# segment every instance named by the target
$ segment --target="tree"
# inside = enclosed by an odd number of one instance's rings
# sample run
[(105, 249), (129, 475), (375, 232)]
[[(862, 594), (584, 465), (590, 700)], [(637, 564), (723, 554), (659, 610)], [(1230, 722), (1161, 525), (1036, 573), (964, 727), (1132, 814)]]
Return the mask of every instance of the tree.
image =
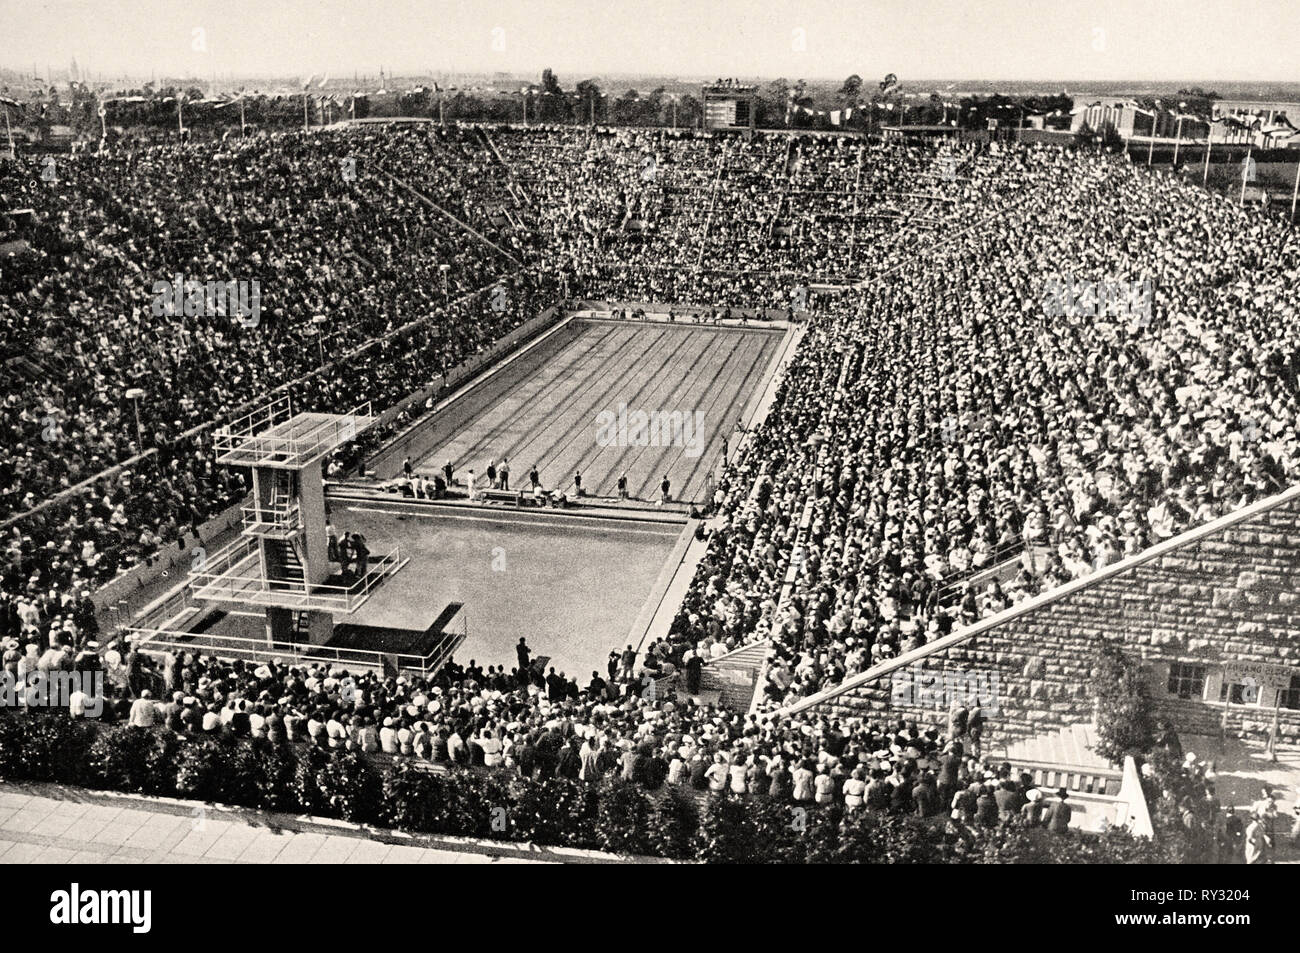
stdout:
[(1186, 104), (1180, 107), (1180, 111), (1188, 115), (1194, 115), (1204, 120), (1209, 120), (1213, 114), (1213, 102), (1221, 98), (1217, 92), (1204, 90), (1198, 85), (1178, 90), (1179, 102)]
[(629, 89), (612, 104), (612, 116), (615, 122), (626, 125), (637, 125), (642, 124), (642, 117), (646, 110), (645, 102), (641, 98), (635, 89)]
[(802, 110), (811, 110), (814, 105), (814, 99), (806, 94), (807, 86), (805, 81), (801, 79), (794, 85), (790, 102), (792, 106), (790, 124), (793, 127), (809, 128), (814, 124), (815, 117)]
[(786, 122), (790, 91), (788, 80), (782, 77), (773, 81), (768, 85), (766, 95), (758, 96), (758, 123), (766, 125), (778, 125)]
[(851, 74), (844, 82), (836, 96), (843, 106), (852, 106), (856, 104), (860, 96), (863, 85), (863, 79), (857, 74)]
[(541, 89), (536, 100), (539, 118), (543, 121), (561, 121), (568, 118), (568, 103), (567, 98), (551, 68), (547, 68), (542, 71)]
[(649, 839), (653, 852), (659, 856), (676, 859), (687, 859), (694, 856), (693, 840), (700, 823), (699, 814), (694, 799), (679, 787), (670, 785), (666, 793), (659, 801), (649, 821)]
[(1091, 685), (1097, 704), (1097, 730), (1099, 741), (1095, 751), (1100, 755), (1118, 764), (1127, 755), (1139, 756), (1149, 751), (1154, 743), (1154, 709), (1140, 666), (1109, 643), (1102, 643), (1095, 659)]
[(594, 123), (601, 118), (603, 111), (601, 100), (603, 96), (599, 85), (593, 78), (578, 82), (575, 88), (577, 96), (577, 116), (580, 121)]
[(1121, 151), (1124, 147), (1124, 141), (1113, 122), (1107, 120), (1102, 126), (1099, 132), (1102, 142), (1102, 147), (1109, 151)]
[(677, 111), (677, 123), (680, 128), (690, 128), (699, 126), (703, 116), (703, 107), (700, 99), (691, 95), (683, 95), (680, 100)]

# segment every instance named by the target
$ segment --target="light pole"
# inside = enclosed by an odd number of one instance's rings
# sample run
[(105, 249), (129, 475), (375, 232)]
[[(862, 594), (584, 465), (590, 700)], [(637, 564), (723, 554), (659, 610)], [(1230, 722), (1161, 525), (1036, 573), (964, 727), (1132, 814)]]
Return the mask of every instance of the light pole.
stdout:
[(1179, 112), (1177, 126), (1177, 130), (1175, 146), (1173, 158), (1173, 167), (1177, 167), (1179, 148), (1181, 137), (1181, 128), (1183, 121), (1183, 110), (1186, 106), (1185, 102), (1179, 102)]
[(131, 387), (125, 393), (125, 397), (133, 402), (135, 420), (137, 432), (137, 441), (138, 453), (143, 452), (144, 448), (143, 443), (143, 435), (139, 409), (139, 400), (147, 393), (142, 389), (138, 387)]
[(320, 359), (320, 364), (323, 368), (325, 360), (323, 349), (324, 326), (327, 322), (327, 318), (322, 314), (316, 314), (311, 320), (318, 343), (318, 347)]
[(1207, 134), (1206, 151), (1203, 176), (1203, 188), (1208, 188), (1208, 173), (1212, 148), (1212, 136), (1213, 120), (1207, 124)]
[(1244, 206), (1246, 187), (1252, 159), (1251, 154), (1253, 147), (1253, 142), (1248, 147), (1248, 154), (1243, 162), (1242, 177), (1242, 182), (1240, 200), (1240, 204)]
[(1293, 196), (1291, 206), (1291, 213), (1290, 218), (1293, 223), (1295, 219), (1297, 203), (1297, 197), (1300, 196), (1300, 162), (1297, 162), (1297, 166), (1295, 182), (1293, 189)]
[(1147, 165), (1149, 168), (1152, 164), (1153, 150), (1158, 114), (1161, 104), (1160, 100), (1155, 100), (1152, 115), (1152, 123), (1150, 131)]

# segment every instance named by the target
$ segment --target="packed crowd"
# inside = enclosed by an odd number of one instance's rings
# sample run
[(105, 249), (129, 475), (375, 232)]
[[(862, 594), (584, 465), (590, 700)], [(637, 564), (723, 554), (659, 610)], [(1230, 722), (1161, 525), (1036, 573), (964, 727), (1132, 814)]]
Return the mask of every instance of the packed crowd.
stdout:
[[(392, 406), (562, 297), (665, 300), (710, 306), (799, 306), (814, 313), (769, 415), (716, 488), (717, 529), (668, 641), (654, 645), (643, 664), (652, 672), (696, 669), (702, 659), (765, 637), (776, 647), (764, 693), (770, 707), (784, 704), (1294, 482), (1300, 457), (1296, 431), (1300, 335), (1296, 314), (1297, 241), (1287, 227), (1111, 157), (1043, 147), (867, 143), (848, 139), (531, 129), (495, 131), (425, 127), (267, 136), (203, 145), (138, 146), (60, 160), (56, 184), (15, 165), (0, 171), (5, 210), (36, 209), (33, 252), (2, 274), (9, 429), (0, 461), (0, 518), (21, 514), (81, 480), (103, 474), (89, 487), (10, 524), (3, 585), (11, 636), (44, 652), (71, 620), (77, 637), (93, 628), (88, 595), (123, 568), (194, 535), (203, 519), (244, 495), (242, 474), (217, 467), (203, 434), (251, 396), (291, 386), (296, 407)], [(602, 742), (659, 757), (692, 739), (691, 759), (778, 757), (793, 774), (793, 754), (755, 723), (700, 707), (587, 686), (475, 668), (448, 671), (440, 711), (469, 712), (464, 745), (488, 729), (503, 749), (556, 721), (602, 727)], [(259, 281), (258, 321), (153, 312), (154, 283), (175, 276)], [(1104, 306), (1049, 300), (1063, 277), (1098, 288), (1150, 283), (1150, 309), (1103, 294)], [(402, 730), (400, 712), (366, 704), (362, 728)], [(309, 722), (317, 674), (297, 673), (293, 701)], [(381, 433), (330, 461), (330, 473), (343, 472)], [(237, 697), (252, 709), (274, 690), (242, 683)], [(204, 710), (214, 705), (191, 687), (167, 687)], [(819, 279), (840, 284), (838, 294), (809, 292)], [(374, 686), (386, 701), (415, 689)]]
[[(806, 697), (870, 666), (1288, 486), (1300, 470), (1296, 424), (1300, 343), (1295, 286), (1300, 246), (1288, 228), (1117, 160), (1044, 148), (1022, 152), (1024, 195), (999, 221), (961, 234), (833, 305), (836, 314), (817, 319), (801, 356), (787, 374), (773, 414), (757, 433), (751, 460), (718, 489), (722, 526), (676, 624), (683, 652), (705, 631), (734, 645), (770, 636), (777, 650), (764, 690), (773, 706)], [(1151, 309), (1103, 292), (1104, 307), (1072, 300), (1058, 313), (1050, 296), (1057, 275), (1100, 289), (1148, 284), (1155, 289)]]
[[(280, 135), (184, 146), (131, 144), (103, 154), (84, 153), (55, 160), (55, 181), (43, 179), (35, 159), (0, 168), (0, 223), (10, 232), (26, 207), (36, 214), (24, 233), (31, 250), (8, 260), (0, 276), (0, 322), (6, 331), (3, 353), (10, 375), (0, 398), (8, 410), (0, 464), (0, 520), (5, 517), (4, 600), (77, 601), (133, 564), (151, 560), (163, 546), (194, 546), (202, 522), (244, 497), (245, 474), (215, 465), (210, 427), (287, 387), (297, 409), (393, 405), (487, 347), (560, 296), (555, 280), (536, 271), (533, 236), (504, 222), (488, 198), (504, 190), (505, 173), (476, 132), (430, 129)], [(185, 281), (254, 283), (256, 295), (238, 313), (186, 288)], [(329, 463), (335, 473), (350, 466), (383, 433), (374, 433)], [(487, 241), (473, 240), (448, 215), (464, 220)], [(405, 411), (393, 426), (403, 426), (428, 405)], [(41, 625), (47, 629), (56, 612), (43, 607)], [(413, 192), (382, 174), (392, 169)]]
[[(737, 304), (783, 308), (806, 299), (806, 282), (850, 282), (873, 273), (881, 248), (903, 246), (914, 254), (936, 242), (942, 228), (962, 227), (999, 206), (1017, 188), (1014, 167), (993, 156), (901, 143), (872, 143), (842, 138), (767, 136), (752, 138), (702, 136), (666, 131), (609, 130), (594, 136), (569, 128), (518, 131), (500, 139), (501, 152), (516, 169), (535, 204), (531, 221), (544, 236), (549, 253), (572, 268), (587, 296), (709, 305)], [(971, 184), (980, 173), (984, 188)]]
[[(103, 653), (78, 648), (71, 633), (42, 652), (19, 653), (10, 639), (0, 659), (9, 686), (18, 686), (12, 704), (25, 705), (28, 673), (67, 671), (103, 674), (95, 689), (82, 679), (70, 697), (58, 700), (73, 716), (193, 737), (256, 739), (409, 760), (437, 770), (497, 770), (534, 779), (561, 778), (592, 784), (615, 777), (655, 792), (675, 788), (700, 794), (767, 797), (792, 808), (792, 824), (807, 821), (796, 812), (829, 807), (931, 819), (960, 835), (980, 827), (1018, 826), (1062, 833), (1074, 826), (1105, 831), (1111, 819), (1090, 816), (1061, 789), (1045, 789), (1027, 772), (983, 755), (983, 712), (954, 701), (943, 729), (910, 721), (800, 715), (779, 719), (741, 714), (673, 693), (657, 697), (650, 687), (658, 670), (637, 665), (634, 649), (611, 653), (606, 673), (593, 672), (586, 685), (546, 666), (521, 637), (515, 667), (448, 664), (432, 678), (351, 673), (335, 664), (231, 661), (191, 654), (157, 656), (125, 644)], [(1144, 786), (1151, 786), (1151, 810), (1163, 823), (1185, 829), (1191, 846), (1220, 863), (1267, 864), (1300, 845), (1300, 819), (1278, 809), (1279, 793), (1267, 784), (1248, 808), (1223, 807), (1216, 793), (1214, 764), (1182, 751), (1177, 735), (1164, 727), (1152, 759), (1142, 769)]]
[[(635, 669), (635, 652), (612, 653), (606, 674), (594, 672), (585, 685), (536, 661), (522, 638), (514, 668), (450, 663), (431, 679), (352, 674), (334, 665), (228, 661), (188, 654), (158, 658), (125, 645), (126, 656), (110, 655), (100, 721), (200, 736), (255, 738), (414, 759), (448, 768), (497, 768), (535, 778), (561, 777), (592, 783), (613, 775), (655, 791), (668, 784), (702, 792), (768, 796), (796, 806), (842, 805), (845, 809), (948, 818), (956, 825), (1019, 823), (1065, 831), (1071, 813), (1006, 764), (996, 765), (980, 758), (980, 710), (953, 707), (945, 733), (906, 721), (873, 724), (826, 718), (772, 722), (672, 695), (658, 698), (646, 690), (648, 674)], [(20, 685), (31, 669), (100, 670), (100, 656), (92, 651), (73, 654), (71, 645), (36, 656), (6, 653), (2, 664)], [(70, 706), (79, 715), (92, 705), (74, 696)]]

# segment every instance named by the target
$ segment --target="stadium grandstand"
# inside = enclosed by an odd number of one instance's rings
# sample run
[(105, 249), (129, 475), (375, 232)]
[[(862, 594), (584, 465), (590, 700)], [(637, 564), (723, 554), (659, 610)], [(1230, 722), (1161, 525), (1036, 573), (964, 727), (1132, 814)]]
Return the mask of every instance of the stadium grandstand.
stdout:
[[(76, 692), (65, 707), (115, 738), (137, 729), (193, 746), (176, 764), (225, 763), (201, 744), (385, 774), (386, 787), (505, 777), (638, 798), (646, 816), (740, 797), (841, 830), (865, 814), (920, 818), (942, 852), (977, 851), (1010, 826), (1147, 844), (1133, 859), (1258, 860), (1288, 853), (1279, 813), (1295, 789), (1238, 791), (1224, 765), (1251, 744), (1287, 761), (1300, 739), (1300, 504), (1300, 241), (1291, 225), (1114, 151), (1034, 142), (532, 124), (358, 122), (208, 141), (123, 143), (45, 160), (24, 154), (0, 165), (3, 228), (26, 244), (0, 271), (5, 421), (0, 450), (3, 669), (21, 686), (35, 673), (100, 673), (101, 694)], [(645, 827), (624, 839), (594, 843), (566, 829), (521, 834), (628, 852), (691, 856)], [(137, 790), (218, 800), (244, 796), (176, 767)], [(39, 733), (10, 711), (0, 733), (11, 753)], [(1113, 725), (1121, 701), (1142, 708), (1127, 737)], [(488, 814), (450, 832), (494, 837)], [(1181, 750), (1188, 737), (1213, 738), (1224, 753)], [(35, 771), (19, 757), (0, 755), (0, 773)]]

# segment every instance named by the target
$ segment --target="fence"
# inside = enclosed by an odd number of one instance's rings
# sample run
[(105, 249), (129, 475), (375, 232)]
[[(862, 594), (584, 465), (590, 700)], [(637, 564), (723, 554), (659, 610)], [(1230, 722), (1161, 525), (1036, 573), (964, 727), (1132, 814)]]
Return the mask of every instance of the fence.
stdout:
[(127, 635), (145, 651), (171, 651), (203, 654), (219, 658), (259, 662), (275, 660), (288, 665), (323, 663), (364, 668), (382, 673), (407, 672), (427, 678), (435, 674), (467, 637), (467, 617), (461, 613), (459, 631), (445, 631), (427, 654), (397, 653), (350, 647), (345, 648), (212, 633), (194, 633), (171, 629), (134, 627), (127, 630)]
[(190, 574), (195, 597), (200, 599), (232, 601), (250, 605), (330, 611), (350, 613), (360, 606), (387, 575), (397, 571), (408, 561), (397, 546), (371, 562), (365, 575), (347, 585), (339, 585), (282, 579), (267, 579), (262, 572), (258, 541), (253, 538), (242, 538), (205, 562), (202, 568)]

